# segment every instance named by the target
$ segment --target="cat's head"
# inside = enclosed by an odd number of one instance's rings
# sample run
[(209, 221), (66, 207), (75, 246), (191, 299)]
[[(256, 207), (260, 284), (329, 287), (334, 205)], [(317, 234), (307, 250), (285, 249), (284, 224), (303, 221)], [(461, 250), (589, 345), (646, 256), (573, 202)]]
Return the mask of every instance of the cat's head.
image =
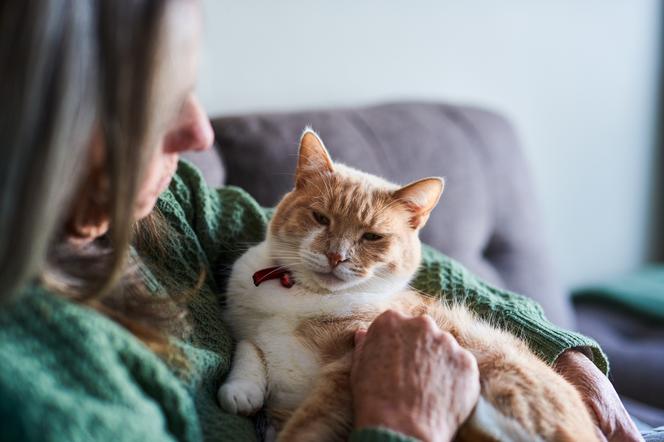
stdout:
[(436, 206), (444, 187), (442, 178), (426, 178), (401, 187), (374, 176), (332, 161), (321, 140), (315, 132), (307, 128), (301, 137), (294, 189), (286, 195), (278, 205), (271, 222), (268, 237), (269, 250), (275, 262), (288, 268), (292, 271), (297, 282), (318, 293), (353, 292), (389, 292), (403, 288), (418, 268), (421, 257), (421, 245), (417, 234), (426, 222), (432, 209)]

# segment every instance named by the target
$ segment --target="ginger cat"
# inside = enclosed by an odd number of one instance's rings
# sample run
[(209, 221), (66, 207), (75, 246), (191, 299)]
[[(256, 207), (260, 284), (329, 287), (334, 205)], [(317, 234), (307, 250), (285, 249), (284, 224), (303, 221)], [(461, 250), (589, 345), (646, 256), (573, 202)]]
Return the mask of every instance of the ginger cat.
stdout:
[(249, 249), (235, 264), (228, 284), (226, 318), (238, 342), (231, 371), (218, 393), (219, 402), (226, 411), (248, 416), (265, 406), (279, 441), (346, 441), (352, 427), (349, 376), (354, 330), (368, 327), (374, 318), (389, 308), (410, 315), (429, 314), (441, 328), (451, 333), (478, 361), (481, 383), (481, 398), (472, 415), (457, 433), (456, 440), (555, 441), (597, 441), (594, 424), (576, 389), (534, 355), (523, 341), (482, 321), (460, 306), (449, 306), (409, 289), (408, 284), (421, 262), (421, 245), (418, 235), (443, 192), (444, 182), (441, 178), (426, 178), (403, 187), (332, 161), (319, 137), (307, 128), (301, 139), (294, 189), (281, 200), (271, 220), (265, 241)]

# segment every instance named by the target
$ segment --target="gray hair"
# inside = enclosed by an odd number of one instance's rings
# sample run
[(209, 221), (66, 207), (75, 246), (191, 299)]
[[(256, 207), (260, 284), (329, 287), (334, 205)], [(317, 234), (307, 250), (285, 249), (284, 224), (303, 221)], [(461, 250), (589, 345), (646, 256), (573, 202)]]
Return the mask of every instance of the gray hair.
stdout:
[[(126, 273), (126, 261), (133, 228), (133, 209), (139, 181), (153, 148), (147, 141), (154, 132), (154, 82), (167, 0), (3, 0), (0, 4), (0, 147), (2, 154), (0, 171), (0, 299), (8, 297), (31, 280), (40, 277), (42, 281), (54, 282), (57, 293), (79, 300), (105, 297)], [(110, 186), (103, 202), (111, 227), (103, 242), (83, 251), (70, 247), (62, 241), (67, 220), (72, 214), (73, 198), (86, 198), (87, 163), (93, 132), (104, 145), (103, 172)]]
[(79, 180), (94, 122), (98, 115), (95, 33), (92, 2), (71, 0), (52, 1), (32, 0), (8, 1), (0, 3), (0, 156), (0, 272), (0, 297), (8, 297), (28, 280), (37, 275), (43, 266), (50, 242), (70, 203), (70, 197)]

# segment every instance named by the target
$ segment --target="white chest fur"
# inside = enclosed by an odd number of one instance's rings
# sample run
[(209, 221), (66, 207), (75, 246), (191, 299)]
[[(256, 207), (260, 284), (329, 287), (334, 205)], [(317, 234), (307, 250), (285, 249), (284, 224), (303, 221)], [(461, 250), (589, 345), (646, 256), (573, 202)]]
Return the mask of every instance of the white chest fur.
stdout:
[(267, 388), (268, 392), (267, 401), (268, 405), (281, 408), (293, 409), (302, 401), (317, 377), (320, 365), (312, 351), (304, 346), (301, 340), (296, 336), (292, 321), (281, 318), (269, 318), (258, 326), (253, 340), (263, 353), (267, 367), (268, 379)]
[[(293, 409), (302, 400), (317, 378), (320, 366), (316, 355), (306, 347), (296, 332), (298, 326), (303, 320), (323, 316), (343, 317), (361, 311), (369, 305), (373, 311), (376, 305), (389, 302), (389, 296), (363, 293), (323, 295), (310, 293), (297, 284), (290, 288), (283, 287), (278, 280), (268, 280), (255, 287), (251, 276), (258, 270), (276, 265), (269, 259), (266, 244), (262, 243), (247, 251), (234, 265), (227, 292), (227, 306), (225, 317), (238, 341), (247, 340), (260, 349), (267, 369), (265, 384), (268, 405)], [(235, 377), (236, 373), (231, 373), (231, 377)]]

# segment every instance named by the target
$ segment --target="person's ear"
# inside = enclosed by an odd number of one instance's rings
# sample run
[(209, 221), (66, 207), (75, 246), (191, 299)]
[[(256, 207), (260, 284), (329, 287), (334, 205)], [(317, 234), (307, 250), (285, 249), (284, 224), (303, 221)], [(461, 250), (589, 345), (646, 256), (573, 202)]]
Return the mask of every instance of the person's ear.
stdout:
[(110, 186), (108, 176), (103, 166), (105, 159), (104, 153), (105, 149), (99, 132), (96, 132), (91, 141), (90, 170), (72, 201), (69, 217), (65, 225), (65, 233), (68, 239), (74, 243), (83, 244), (90, 242), (107, 233), (110, 219), (109, 214)]

